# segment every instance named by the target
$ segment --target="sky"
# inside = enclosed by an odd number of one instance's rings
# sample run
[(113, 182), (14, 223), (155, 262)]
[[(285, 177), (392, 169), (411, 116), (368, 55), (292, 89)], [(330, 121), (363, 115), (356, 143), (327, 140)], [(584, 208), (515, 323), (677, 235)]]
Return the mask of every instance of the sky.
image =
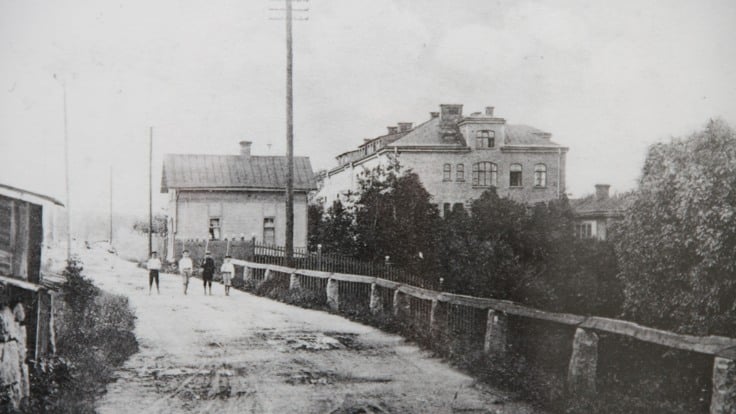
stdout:
[[(385, 134), (386, 127), (403, 121), (421, 123), (443, 103), (462, 103), (466, 114), (494, 105), (496, 114), (512, 124), (527, 124), (552, 133), (553, 140), (569, 148), (566, 174), (569, 194), (575, 197), (593, 192), (595, 183), (609, 183), (615, 193), (635, 189), (648, 145), (698, 131), (710, 118), (721, 118), (736, 126), (736, 3), (731, 0), (592, 1), (468, 0), (464, 1), (410, 0), (312, 0), (294, 5), (309, 8), (294, 25), (295, 155), (310, 156), (314, 171), (335, 166), (335, 155), (357, 147), (364, 138)], [(277, 10), (283, 3), (270, 0), (117, 0), (0, 0), (0, 182), (48, 194), (64, 201), (64, 93), (66, 89), (72, 211), (108, 211), (111, 170), (115, 213), (147, 214), (148, 140), (152, 126), (155, 211), (165, 207), (165, 197), (158, 194), (163, 153), (237, 154), (239, 140), (252, 140), (254, 155), (285, 154), (285, 27)]]

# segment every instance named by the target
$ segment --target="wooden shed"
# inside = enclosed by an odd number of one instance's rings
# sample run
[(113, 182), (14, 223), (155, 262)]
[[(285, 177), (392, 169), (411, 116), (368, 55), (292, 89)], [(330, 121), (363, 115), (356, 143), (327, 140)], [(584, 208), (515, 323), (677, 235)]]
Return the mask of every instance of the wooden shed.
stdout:
[(14, 307), (20, 303), (25, 313), (25, 324), (27, 335), (27, 358), (37, 358), (48, 353), (53, 345), (52, 340), (51, 303), (53, 299), (47, 286), (44, 286), (41, 273), (42, 253), (44, 238), (44, 209), (50, 209), (56, 206), (64, 206), (57, 200), (47, 196), (0, 183), (0, 307)]

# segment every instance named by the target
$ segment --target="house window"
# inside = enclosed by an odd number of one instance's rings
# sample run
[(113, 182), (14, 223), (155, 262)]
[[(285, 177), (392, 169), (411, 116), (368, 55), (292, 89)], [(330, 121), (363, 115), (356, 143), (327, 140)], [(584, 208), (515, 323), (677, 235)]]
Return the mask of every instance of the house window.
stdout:
[(448, 110), (448, 114), (453, 115), (458, 115), (459, 113), (459, 108), (449, 108)]
[(547, 187), (547, 170), (545, 164), (536, 164), (534, 171), (534, 187)]
[(581, 239), (585, 239), (593, 237), (592, 230), (592, 224), (590, 223), (579, 223), (577, 224), (576, 225), (576, 236)]
[(465, 181), (464, 174), (464, 164), (457, 164), (456, 167), (456, 181)]
[(497, 186), (497, 168), (496, 164), (489, 162), (481, 162), (473, 164), (473, 186), (484, 187)]
[(443, 217), (448, 217), (451, 211), (451, 204), (449, 203), (444, 203), (443, 206)]
[(463, 203), (454, 203), (452, 209), (453, 213), (458, 213), (464, 211), (464, 207), (465, 208)]
[(275, 217), (264, 217), (263, 234), (263, 240), (264, 244), (271, 245), (275, 245)]
[(209, 239), (212, 240), (220, 240), (221, 236), (221, 225), (220, 218), (210, 218), (209, 221)]
[(495, 145), (495, 132), (491, 130), (479, 130), (476, 134), (476, 148), (493, 148)]
[(522, 168), (521, 164), (513, 164), (510, 166), (509, 187), (522, 187)]
[(443, 169), (443, 181), (451, 181), (451, 164), (447, 163), (449, 164), (444, 164)]

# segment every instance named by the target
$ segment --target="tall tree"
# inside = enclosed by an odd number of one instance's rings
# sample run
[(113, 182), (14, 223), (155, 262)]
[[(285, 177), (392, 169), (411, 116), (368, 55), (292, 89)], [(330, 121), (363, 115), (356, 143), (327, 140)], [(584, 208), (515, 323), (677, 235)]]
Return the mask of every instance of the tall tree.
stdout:
[(697, 334), (732, 334), (735, 328), (736, 296), (736, 176), (736, 135), (731, 127), (722, 121), (710, 121), (704, 129), (684, 139), (674, 139), (668, 143), (660, 143), (650, 147), (633, 205), (614, 237), (621, 268), (620, 278), (625, 285), (624, 309), (627, 316), (641, 322), (663, 328)]

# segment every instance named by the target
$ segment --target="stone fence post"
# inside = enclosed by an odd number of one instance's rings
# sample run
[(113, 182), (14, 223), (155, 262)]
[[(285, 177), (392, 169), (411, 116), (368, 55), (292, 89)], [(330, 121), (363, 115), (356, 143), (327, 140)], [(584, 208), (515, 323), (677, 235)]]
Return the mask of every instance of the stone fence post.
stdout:
[(380, 313), (383, 309), (383, 301), (380, 292), (381, 288), (374, 283), (372, 283), (371, 286), (370, 298), (369, 307), (370, 311), (373, 315)]
[(484, 351), (488, 356), (503, 357), (506, 353), (507, 348), (508, 324), (507, 316), (505, 313), (491, 309), (488, 310), (486, 329), (484, 341)]
[(568, 369), (567, 385), (568, 397), (573, 399), (594, 397), (596, 391), (596, 381), (598, 350), (598, 337), (595, 332), (581, 328), (577, 328), (575, 333), (571, 358)]
[(730, 359), (719, 357), (715, 357), (713, 367), (712, 388), (712, 392), (710, 410), (710, 414), (732, 414), (736, 413), (736, 361)]
[(289, 290), (300, 289), (301, 287), (299, 277), (296, 273), (291, 273), (290, 278)]
[(406, 316), (407, 310), (409, 306), (406, 294), (397, 289), (394, 291), (393, 302), (393, 313), (395, 317), (402, 317)]
[(329, 278), (327, 284), (326, 289), (327, 303), (329, 307), (333, 310), (338, 311), (339, 309), (339, 288), (338, 281), (333, 279), (334, 278)]

